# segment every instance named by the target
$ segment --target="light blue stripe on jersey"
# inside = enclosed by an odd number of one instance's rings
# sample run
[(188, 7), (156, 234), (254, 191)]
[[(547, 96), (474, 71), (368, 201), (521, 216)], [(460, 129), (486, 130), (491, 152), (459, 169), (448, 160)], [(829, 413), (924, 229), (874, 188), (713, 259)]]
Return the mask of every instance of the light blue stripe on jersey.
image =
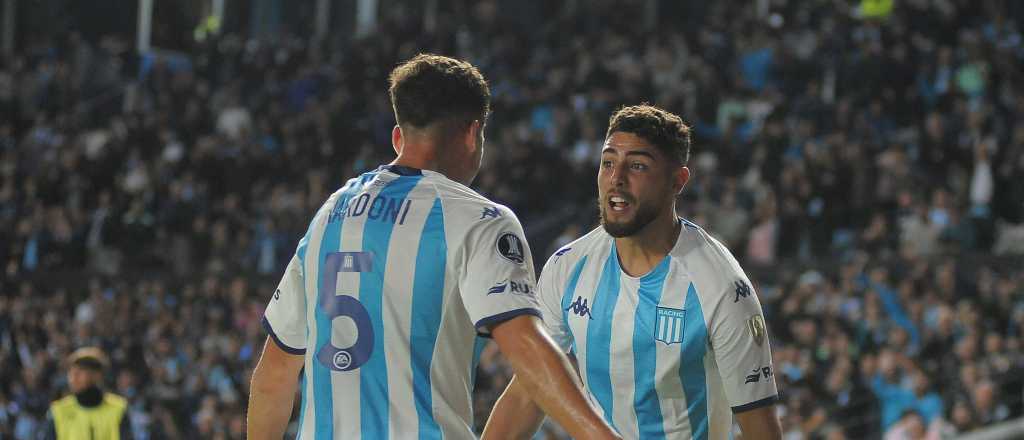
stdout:
[[(574, 298), (576, 288), (583, 270), (586, 264), (587, 258), (585, 254), (577, 263), (572, 272), (568, 283), (565, 288), (561, 301), (562, 317), (562, 321), (567, 331), (571, 332), (571, 328), (568, 321), (568, 311)], [(571, 346), (571, 352), (576, 353), (575, 339), (573, 336)]]
[(605, 262), (601, 277), (590, 310), (592, 317), (587, 330), (586, 353), (586, 372), (590, 389), (604, 412), (606, 420), (615, 428), (613, 417), (613, 392), (611, 383), (610, 366), (611, 335), (614, 323), (613, 316), (620, 288), (620, 270), (617, 257), (617, 253), (613, 245), (611, 252)]
[(411, 369), (413, 376), (414, 398), (419, 424), (419, 439), (441, 439), (441, 433), (433, 414), (431, 383), (431, 366), (441, 323), (447, 252), (443, 212), (440, 198), (436, 198), (424, 225), (417, 252), (411, 305), (412, 309), (410, 336), (411, 358)]
[[(313, 398), (315, 423), (314, 430), (316, 440), (330, 440), (334, 438), (334, 426), (333, 389), (330, 370), (315, 359), (311, 363), (313, 367)], [(340, 246), (340, 238), (344, 219), (332, 223), (324, 219), (326, 225), (321, 239), (317, 263), (319, 279), (324, 279), (323, 270), (327, 255), (338, 250)], [(314, 312), (316, 327), (316, 343), (313, 347), (309, 347), (315, 355), (319, 349), (331, 341), (332, 320), (326, 313), (320, 305), (320, 295), (335, 295), (335, 292), (319, 292), (322, 287), (320, 280), (316, 280), (317, 292), (316, 298), (317, 304)], [(339, 207), (345, 207), (350, 199), (363, 185), (356, 185), (354, 180), (349, 182), (350, 187), (343, 192), (327, 215)]]
[(636, 309), (633, 336), (634, 376), (634, 409), (636, 414), (638, 427), (638, 438), (647, 439), (665, 439), (663, 416), (655, 382), (657, 355), (657, 343), (653, 336), (656, 330), (657, 318), (656, 311), (662, 297), (666, 276), (669, 271), (671, 256), (666, 256), (658, 266), (640, 279), (638, 294), (638, 305)]
[(685, 322), (683, 330), (682, 357), (680, 364), (679, 373), (688, 405), (687, 409), (693, 440), (706, 440), (708, 436), (708, 428), (709, 424), (707, 404), (707, 387), (704, 363), (707, 345), (707, 330), (700, 302), (694, 284), (690, 283), (685, 301)]
[[(373, 270), (360, 273), (359, 300), (368, 312), (374, 333), (373, 351), (368, 360), (360, 368), (360, 405), (361, 437), (366, 439), (389, 438), (389, 393), (383, 323), (383, 281), (391, 235), (398, 223), (386, 221), (382, 216), (380, 220), (367, 218), (364, 225), (362, 249), (374, 255)], [(378, 194), (377, 198), (385, 197), (393, 201), (398, 206), (402, 206), (407, 195), (423, 177), (419, 176), (401, 176), (389, 182)]]

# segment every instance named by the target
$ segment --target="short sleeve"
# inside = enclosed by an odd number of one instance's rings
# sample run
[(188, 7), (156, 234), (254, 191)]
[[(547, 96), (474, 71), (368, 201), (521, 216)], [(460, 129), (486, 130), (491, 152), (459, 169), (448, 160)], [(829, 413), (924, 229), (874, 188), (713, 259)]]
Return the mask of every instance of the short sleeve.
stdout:
[(298, 255), (294, 255), (287, 267), (283, 276), (268, 305), (263, 318), (263, 324), (266, 330), (282, 350), (295, 355), (304, 354), (306, 347), (307, 332), (306, 311), (306, 299), (301, 262)]
[(720, 302), (709, 322), (711, 343), (728, 402), (735, 414), (775, 403), (778, 395), (774, 374), (768, 335), (760, 303), (747, 277), (740, 270), (721, 293)]
[(558, 262), (560, 256), (557, 252), (546, 264), (539, 278), (538, 285), (538, 298), (542, 313), (545, 328), (556, 343), (564, 352), (569, 351), (572, 341), (571, 335), (567, 328), (567, 324), (564, 319), (564, 310), (562, 302), (563, 291), (565, 287), (563, 281), (566, 277), (564, 265)]
[(464, 251), (462, 258), (463, 269), (459, 275), (459, 288), (467, 313), (481, 335), (489, 336), (491, 327), (514, 317), (525, 314), (541, 316), (536, 298), (536, 287), (532, 256), (519, 221), (510, 210), (502, 207), (496, 217), (483, 220), (472, 226), (463, 241)]

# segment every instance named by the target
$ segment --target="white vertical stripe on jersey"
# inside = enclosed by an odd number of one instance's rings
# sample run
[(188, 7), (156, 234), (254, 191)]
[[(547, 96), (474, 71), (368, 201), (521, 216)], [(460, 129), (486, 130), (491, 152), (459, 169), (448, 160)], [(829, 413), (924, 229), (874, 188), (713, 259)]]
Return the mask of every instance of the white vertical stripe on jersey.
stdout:
[[(305, 256), (303, 261), (304, 287), (306, 298), (307, 327), (308, 331), (307, 341), (317, 341), (315, 319), (315, 313), (318, 302), (317, 298), (319, 277), (319, 268), (318, 257), (322, 242), (323, 232), (321, 222), (326, 223), (330, 210), (322, 208), (311, 223)], [(318, 348), (308, 342), (305, 356), (304, 383), (305, 388), (304, 397), (306, 405), (304, 414), (302, 416), (303, 426), (299, 427), (299, 437), (303, 439), (315, 439), (315, 416), (314, 389), (312, 377), (313, 364), (316, 360), (316, 353)], [(332, 201), (337, 201), (338, 197), (334, 196)]]
[[(442, 432), (446, 434), (465, 432), (466, 436), (456, 437), (470, 439), (475, 438), (472, 425), (472, 405), (471, 394), (462, 390), (472, 390), (473, 384), (465, 382), (473, 375), (466, 376), (454, 372), (471, 368), (474, 350), (465, 347), (473, 347), (475, 340), (475, 332), (465, 332), (464, 328), (472, 328), (475, 324), (469, 319), (458, 288), (448, 291), (452, 293), (445, 296), (442, 311), (441, 325), (439, 329), (434, 359), (430, 373), (431, 381), (431, 391), (435, 397), (432, 402), (435, 408), (434, 416)], [(446, 276), (446, 283), (459, 283), (454, 277)], [(466, 422), (457, 416), (468, 413), (470, 419)], [(448, 402), (437, 397), (443, 395), (449, 396)], [(454, 272), (446, 271), (449, 275)]]
[[(707, 398), (707, 406), (709, 414), (709, 439), (725, 438), (729, 438), (729, 429), (732, 425), (732, 416), (731, 409), (725, 398), (725, 394), (719, 370), (721, 366), (717, 366), (713, 352), (709, 350), (704, 358), (705, 375), (708, 389)], [(744, 368), (741, 366), (727, 366), (727, 368)]]
[[(686, 400), (678, 370), (678, 364), (679, 354), (682, 349), (681, 343), (667, 344), (660, 342), (656, 342), (657, 347), (656, 376), (656, 387), (660, 402), (662, 412), (664, 431), (667, 439), (692, 437), (686, 416), (688, 404)], [(684, 309), (687, 290), (670, 290), (670, 287), (678, 288), (688, 286), (688, 282), (678, 282), (679, 277), (686, 277), (677, 264), (672, 264), (669, 269), (664, 289), (660, 300), (659, 307), (675, 309)], [(663, 320), (663, 324), (667, 325), (668, 320)], [(686, 319), (684, 311), (684, 323)]]
[[(462, 242), (456, 237), (449, 235), (449, 231), (462, 231), (468, 229), (466, 223), (478, 221), (477, 216), (468, 216), (446, 205), (444, 201), (452, 198), (442, 198), (442, 206), (445, 228), (445, 238), (448, 248), (448, 260), (445, 277), (445, 290), (448, 294), (443, 297), (442, 312), (435, 351), (430, 373), (434, 410), (433, 415), (442, 432), (446, 434), (465, 432), (464, 436), (458, 438), (472, 439), (476, 437), (473, 431), (472, 395), (464, 390), (472, 390), (473, 384), (465, 382), (473, 376), (453, 373), (472, 369), (473, 350), (465, 348), (474, 346), (476, 336), (475, 331), (466, 332), (465, 328), (473, 328), (474, 324), (470, 319), (462, 299), (457, 270), (451, 269), (464, 266), (454, 258), (460, 255), (455, 246)], [(469, 421), (461, 419), (459, 415), (468, 415)], [(447, 401), (438, 396), (448, 396)]]
[(620, 291), (617, 298), (613, 314), (617, 329), (612, 330), (610, 347), (612, 348), (609, 365), (611, 384), (613, 392), (612, 415), (616, 429), (625, 436), (635, 436), (639, 431), (634, 402), (635, 391), (635, 369), (633, 351), (633, 340), (635, 328), (635, 315), (637, 304), (639, 282), (635, 279), (621, 272), (619, 287)]
[[(428, 197), (418, 185), (407, 195), (407, 200), (414, 200), (415, 208), (410, 210), (403, 225), (396, 224), (391, 234), (386, 265), (384, 269), (384, 288), (387, 298), (382, 301), (383, 337), (385, 347), (406, 347), (410, 340), (414, 274), (416, 269), (416, 248), (420, 240), (419, 236), (430, 211), (430, 207), (433, 202), (432, 191)], [(397, 349), (387, 351), (389, 406), (389, 431), (391, 438), (418, 438), (417, 414), (414, 397), (410, 349)]]
[[(361, 438), (361, 398), (360, 388), (361, 368), (343, 372), (331, 372), (331, 378), (334, 414), (334, 438)], [(351, 217), (343, 217), (339, 252), (356, 252), (363, 251), (363, 230), (368, 215)], [(336, 318), (332, 323), (332, 343), (338, 347), (349, 347), (355, 342), (355, 324), (350, 318)], [(361, 272), (339, 272), (336, 286), (336, 294), (346, 294), (359, 300)], [(346, 324), (338, 323), (339, 319), (347, 320)], [(351, 204), (357, 198), (353, 196), (349, 199)], [(368, 183), (364, 188), (371, 188)], [(382, 348), (374, 347), (375, 351)]]

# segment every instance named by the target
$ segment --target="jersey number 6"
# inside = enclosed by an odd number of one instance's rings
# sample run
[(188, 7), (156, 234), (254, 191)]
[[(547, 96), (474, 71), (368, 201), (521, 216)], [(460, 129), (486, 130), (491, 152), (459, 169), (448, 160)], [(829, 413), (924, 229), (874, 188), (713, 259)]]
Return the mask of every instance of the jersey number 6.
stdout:
[(331, 322), (336, 318), (344, 316), (350, 318), (356, 325), (356, 340), (350, 347), (339, 348), (333, 345), (330, 335), (317, 352), (316, 357), (321, 364), (334, 371), (344, 372), (360, 368), (370, 357), (374, 348), (374, 331), (368, 311), (356, 298), (348, 295), (335, 295), (339, 272), (366, 272), (373, 259), (369, 254), (358, 252), (335, 252), (327, 255), (321, 271), (318, 301), (318, 306)]

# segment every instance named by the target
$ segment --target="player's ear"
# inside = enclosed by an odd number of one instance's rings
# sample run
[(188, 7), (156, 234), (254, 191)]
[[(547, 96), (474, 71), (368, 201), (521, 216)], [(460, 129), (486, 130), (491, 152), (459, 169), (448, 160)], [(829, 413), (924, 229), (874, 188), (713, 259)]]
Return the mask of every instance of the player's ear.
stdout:
[(482, 137), (482, 132), (483, 128), (482, 123), (478, 120), (472, 120), (464, 134), (466, 136), (464, 140), (465, 144), (469, 147), (469, 152), (474, 152), (479, 147), (478, 142), (478, 138)]
[(404, 146), (404, 141), (401, 130), (400, 126), (396, 124), (393, 129), (392, 134), (392, 141), (393, 147), (396, 153), (400, 155)]
[(688, 181), (690, 177), (690, 170), (685, 166), (679, 166), (673, 173), (673, 189), (677, 196), (680, 194)]

